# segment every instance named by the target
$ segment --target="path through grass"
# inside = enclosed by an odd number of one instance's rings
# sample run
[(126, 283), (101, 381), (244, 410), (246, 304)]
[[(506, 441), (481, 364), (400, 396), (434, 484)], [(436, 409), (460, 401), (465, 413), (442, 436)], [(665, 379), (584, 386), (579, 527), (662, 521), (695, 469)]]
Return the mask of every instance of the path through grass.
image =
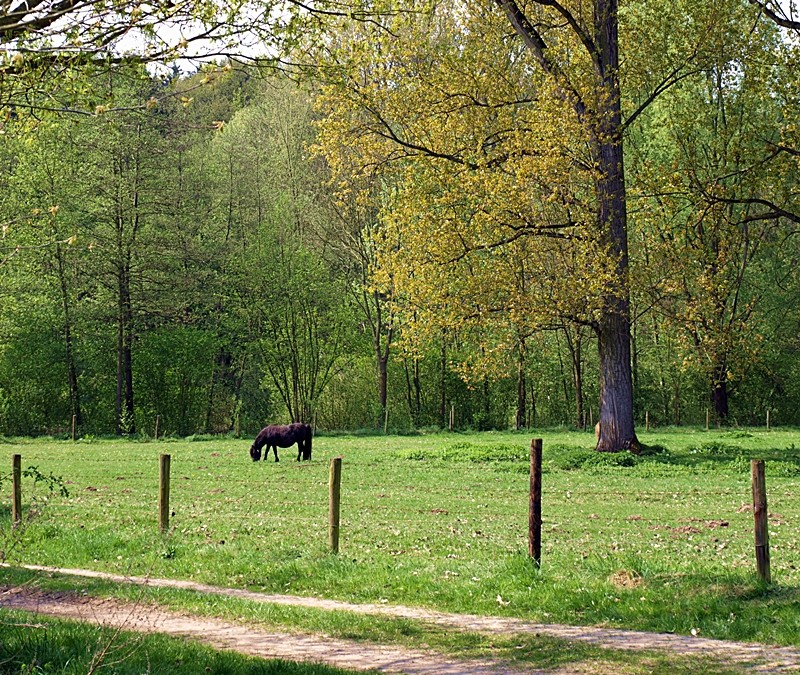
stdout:
[[(0, 444), (7, 455), (22, 453), (24, 465), (63, 476), (71, 496), (50, 496), (40, 518), (33, 521), (16, 547), (5, 547), (10, 561), (195, 580), (218, 585), (367, 602), (415, 605), (456, 612), (525, 617), (534, 621), (600, 625), (800, 646), (800, 573), (797, 568), (800, 522), (800, 432), (794, 430), (666, 431), (642, 436), (651, 453), (643, 457), (592, 454), (593, 435), (560, 431), (535, 434), (544, 437), (543, 566), (537, 572), (526, 558), (529, 433), (448, 434), (404, 437), (318, 437), (312, 462), (299, 464), (285, 451), (281, 463), (251, 462), (247, 454), (250, 439), (156, 442), (23, 440)], [(748, 460), (766, 458), (774, 586), (764, 588), (755, 581)], [(326, 552), (328, 459), (343, 455), (341, 555)], [(157, 530), (158, 454), (172, 454), (172, 530), (164, 537)], [(1, 492), (4, 511), (11, 498), (7, 482)]]

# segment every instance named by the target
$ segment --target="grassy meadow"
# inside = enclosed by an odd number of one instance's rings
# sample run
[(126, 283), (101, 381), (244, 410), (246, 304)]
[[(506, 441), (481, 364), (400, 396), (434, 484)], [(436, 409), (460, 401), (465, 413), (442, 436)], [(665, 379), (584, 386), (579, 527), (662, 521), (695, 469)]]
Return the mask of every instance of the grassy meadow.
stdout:
[[(23, 480), (23, 509), (36, 511), (17, 542), (9, 537), (11, 486), (6, 478), (0, 488), (6, 562), (85, 568), (125, 574), (195, 580), (215, 585), (364, 602), (408, 604), (456, 612), (517, 616), (537, 621), (621, 627), (800, 646), (800, 430), (715, 430), (665, 429), (639, 435), (648, 448), (643, 456), (593, 454), (594, 434), (559, 430), (519, 433), (436, 434), (411, 436), (318, 436), (311, 463), (296, 463), (296, 449), (283, 450), (280, 461), (251, 462), (247, 452), (251, 439), (209, 438), (158, 441), (14, 439), (0, 440), (0, 453), (10, 472), (12, 454), (22, 454), (22, 466), (62, 477), (70, 495), (48, 492), (44, 483)], [(750, 484), (750, 458), (766, 459), (773, 585), (760, 585), (755, 574)], [(528, 448), (532, 436), (543, 437), (543, 561), (539, 571), (527, 560)], [(334, 456), (343, 456), (340, 555), (327, 552), (328, 466)], [(198, 603), (189, 593), (151, 590), (147, 592), (167, 604), (238, 617), (265, 611), (219, 598)], [(168, 534), (158, 532), (158, 459), (161, 452), (171, 454), (171, 520)], [(57, 583), (121, 594), (135, 592), (83, 579)], [(312, 621), (302, 613), (275, 621), (292, 626)], [(19, 580), (26, 575), (8, 570), (1, 573)]]

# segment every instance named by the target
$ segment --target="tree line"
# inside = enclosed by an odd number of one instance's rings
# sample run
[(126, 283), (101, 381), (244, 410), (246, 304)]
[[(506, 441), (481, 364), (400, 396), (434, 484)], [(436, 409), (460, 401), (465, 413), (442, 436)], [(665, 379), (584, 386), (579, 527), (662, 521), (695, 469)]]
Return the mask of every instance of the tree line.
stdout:
[(798, 423), (798, 139), (797, 27), (768, 6), (732, 1), (699, 4), (617, 3), (534, 3), (525, 13), (514, 3), (441, 2), (417, 12), (379, 11), (326, 24), (324, 39), (307, 24), (291, 40), (291, 67), (223, 58), (190, 74), (119, 62), (65, 63), (69, 86), (54, 94), (7, 75), (20, 61), (5, 66), (0, 178), (0, 434), (57, 433), (76, 421), (82, 433), (152, 434), (157, 417), (166, 434), (253, 432), (271, 420), (307, 420), (324, 429), (505, 428), (602, 423), (601, 449), (637, 448), (634, 422), (657, 424), (760, 424), (769, 410), (775, 423)]

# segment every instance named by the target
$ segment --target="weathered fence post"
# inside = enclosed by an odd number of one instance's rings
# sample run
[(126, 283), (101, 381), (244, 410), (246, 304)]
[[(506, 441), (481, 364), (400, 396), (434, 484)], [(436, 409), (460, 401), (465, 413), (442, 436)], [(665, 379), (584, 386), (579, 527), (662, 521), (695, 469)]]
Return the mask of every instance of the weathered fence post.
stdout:
[(649, 432), (649, 411), (646, 411), (645, 416), (645, 431), (648, 432)]
[(331, 458), (330, 465), (329, 492), (329, 518), (328, 537), (329, 547), (332, 553), (337, 554), (339, 550), (340, 508), (340, 498), (342, 457)]
[(14, 454), (12, 458), (12, 491), (13, 495), (12, 504), (12, 527), (21, 523), (22, 519), (21, 484), (21, 454)]
[(541, 567), (541, 527), (542, 523), (541, 506), (542, 476), (542, 439), (532, 439), (530, 449), (530, 488), (529, 511), (529, 555), (537, 567)]
[(766, 428), (769, 432), (770, 428), (770, 411), (771, 410), (767, 409), (766, 414)]
[(74, 413), (72, 416), (71, 433), (72, 431), (72, 441), (75, 442), (76, 440), (76, 416)]
[(155, 428), (154, 439), (158, 440), (159, 435), (160, 415), (157, 415), (155, 424)]
[(758, 574), (762, 581), (771, 583), (767, 501), (764, 460), (751, 460), (751, 480), (752, 484), (756, 561)]
[(169, 508), (170, 486), (170, 455), (166, 454), (160, 454), (159, 479), (159, 526), (162, 533), (168, 529), (170, 512)]

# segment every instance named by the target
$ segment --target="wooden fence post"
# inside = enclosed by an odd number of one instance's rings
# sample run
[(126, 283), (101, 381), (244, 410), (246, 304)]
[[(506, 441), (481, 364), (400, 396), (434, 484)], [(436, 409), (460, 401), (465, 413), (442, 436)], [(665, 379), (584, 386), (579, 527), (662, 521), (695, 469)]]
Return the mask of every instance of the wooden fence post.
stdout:
[(75, 442), (76, 440), (76, 415), (72, 414), (72, 423), (71, 427), (72, 437), (72, 441)]
[(160, 415), (157, 415), (155, 424), (155, 428), (154, 439), (158, 440), (159, 435)]
[(169, 508), (170, 486), (170, 455), (166, 454), (160, 454), (159, 479), (159, 526), (161, 531), (164, 532), (168, 530), (170, 512)]
[(751, 476), (753, 500), (753, 505), (756, 561), (758, 574), (762, 581), (771, 583), (767, 500), (765, 476), (765, 460), (751, 460)]
[(648, 432), (649, 432), (649, 411), (646, 411), (645, 416), (645, 431)]
[(529, 511), (529, 555), (537, 567), (541, 567), (541, 527), (542, 523), (541, 506), (542, 474), (542, 439), (532, 439), (530, 449), (530, 488)]
[(329, 490), (329, 518), (328, 537), (329, 547), (332, 553), (338, 554), (339, 548), (340, 512), (340, 499), (342, 457), (331, 458), (330, 465)]
[(12, 458), (12, 490), (13, 494), (12, 505), (12, 527), (20, 524), (22, 520), (21, 485), (21, 454), (14, 454)]
[(770, 428), (770, 411), (771, 410), (767, 409), (766, 414), (766, 428), (769, 432)]

